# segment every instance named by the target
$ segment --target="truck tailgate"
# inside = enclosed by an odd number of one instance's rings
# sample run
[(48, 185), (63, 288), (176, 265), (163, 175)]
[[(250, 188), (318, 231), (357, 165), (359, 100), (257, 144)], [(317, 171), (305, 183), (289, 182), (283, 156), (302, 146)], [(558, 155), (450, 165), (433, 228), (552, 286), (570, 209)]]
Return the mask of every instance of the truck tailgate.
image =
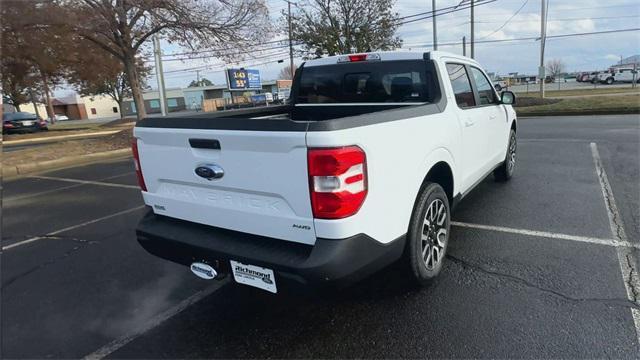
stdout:
[[(308, 244), (315, 243), (315, 233), (310, 201), (307, 168), (307, 154), (304, 131), (283, 132), (156, 128), (135, 127), (134, 134), (137, 139), (141, 168), (148, 191), (143, 193), (144, 201), (158, 214), (217, 227)], [(196, 167), (216, 165), (222, 168), (224, 175), (217, 179), (206, 179), (195, 173)], [(216, 150), (216, 140), (219, 146)]]

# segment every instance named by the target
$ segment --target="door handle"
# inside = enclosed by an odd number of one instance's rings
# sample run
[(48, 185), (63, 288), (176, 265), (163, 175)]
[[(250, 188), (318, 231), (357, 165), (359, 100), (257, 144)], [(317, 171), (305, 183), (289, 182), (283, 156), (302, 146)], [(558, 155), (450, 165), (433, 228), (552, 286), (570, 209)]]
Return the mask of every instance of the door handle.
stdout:
[(495, 120), (496, 118), (496, 116), (494, 115), (490, 115), (489, 118), (491, 120)]
[(474, 121), (470, 119), (466, 119), (464, 123), (465, 127), (470, 127), (474, 125)]

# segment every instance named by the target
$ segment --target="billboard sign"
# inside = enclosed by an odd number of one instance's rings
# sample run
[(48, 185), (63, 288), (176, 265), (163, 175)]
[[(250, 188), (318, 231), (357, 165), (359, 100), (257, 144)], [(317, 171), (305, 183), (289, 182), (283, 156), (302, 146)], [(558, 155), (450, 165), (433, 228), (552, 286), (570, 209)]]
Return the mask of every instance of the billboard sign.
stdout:
[(259, 90), (262, 88), (260, 74), (259, 70), (251, 69), (227, 69), (227, 78), (228, 86), (229, 90)]

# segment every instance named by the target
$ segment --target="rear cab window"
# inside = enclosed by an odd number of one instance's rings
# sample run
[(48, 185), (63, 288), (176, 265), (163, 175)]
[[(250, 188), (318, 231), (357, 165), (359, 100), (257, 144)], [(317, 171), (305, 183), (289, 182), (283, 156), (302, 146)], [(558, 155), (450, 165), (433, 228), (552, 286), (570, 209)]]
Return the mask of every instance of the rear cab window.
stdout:
[(295, 100), (295, 104), (330, 104), (334, 105), (347, 104), (377, 104), (386, 105), (394, 103), (406, 105), (431, 103), (440, 95), (436, 83), (436, 76), (429, 70), (424, 60), (396, 60), (394, 61), (367, 61), (352, 63), (303, 67), (300, 76), (300, 81)]

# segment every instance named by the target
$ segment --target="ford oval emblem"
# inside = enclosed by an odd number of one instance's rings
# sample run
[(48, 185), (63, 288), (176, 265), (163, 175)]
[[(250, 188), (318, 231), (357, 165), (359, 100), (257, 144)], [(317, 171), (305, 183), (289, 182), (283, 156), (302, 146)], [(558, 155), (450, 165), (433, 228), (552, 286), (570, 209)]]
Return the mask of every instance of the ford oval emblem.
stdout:
[(209, 265), (204, 263), (198, 262), (196, 262), (191, 264), (190, 268), (193, 273), (197, 276), (203, 279), (209, 280), (214, 279), (217, 275), (217, 273), (215, 269)]
[(195, 170), (196, 175), (197, 175), (208, 180), (219, 179), (224, 176), (224, 170), (219, 166), (215, 164), (208, 164), (199, 166)]

